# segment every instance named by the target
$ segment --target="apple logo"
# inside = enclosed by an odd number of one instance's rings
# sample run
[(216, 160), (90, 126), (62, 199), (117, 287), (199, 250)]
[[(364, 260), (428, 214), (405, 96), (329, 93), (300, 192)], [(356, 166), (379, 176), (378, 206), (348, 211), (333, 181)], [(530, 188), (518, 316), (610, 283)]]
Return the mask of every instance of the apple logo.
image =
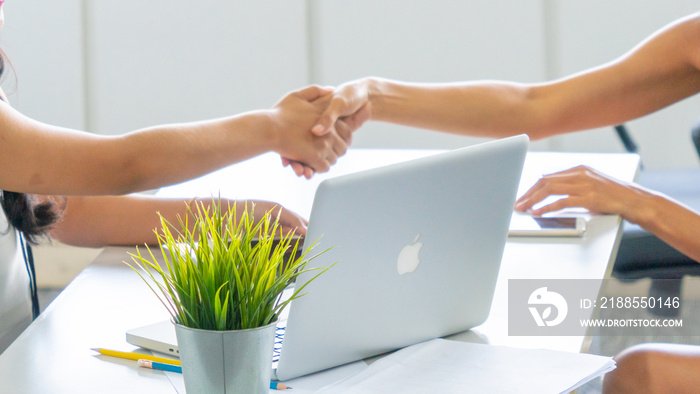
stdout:
[(413, 243), (402, 248), (398, 256), (397, 263), (397, 270), (399, 275), (403, 275), (407, 273), (411, 273), (414, 272), (420, 263), (419, 254), (420, 250), (423, 246), (423, 243), (418, 241), (422, 234), (418, 234), (413, 241)]

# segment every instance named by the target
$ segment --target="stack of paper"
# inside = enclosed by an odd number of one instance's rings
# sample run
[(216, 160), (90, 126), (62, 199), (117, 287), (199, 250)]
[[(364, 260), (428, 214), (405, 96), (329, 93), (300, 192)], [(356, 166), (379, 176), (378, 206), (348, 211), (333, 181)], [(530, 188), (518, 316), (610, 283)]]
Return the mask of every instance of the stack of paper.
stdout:
[(561, 393), (571, 391), (590, 380), (614, 369), (616, 364), (611, 357), (537, 349), (523, 349), (436, 339), (403, 349), (379, 360), (357, 374), (323, 389), (319, 393), (385, 393), (390, 392), (413, 393), (437, 392), (444, 393)]

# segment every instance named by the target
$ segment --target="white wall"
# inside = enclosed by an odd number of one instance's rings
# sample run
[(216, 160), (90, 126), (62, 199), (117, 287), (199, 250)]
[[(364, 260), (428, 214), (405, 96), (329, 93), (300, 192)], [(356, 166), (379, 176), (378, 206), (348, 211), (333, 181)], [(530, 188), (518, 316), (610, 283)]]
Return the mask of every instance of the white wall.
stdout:
[(3, 6), (5, 14), (5, 26), (0, 36), (0, 44), (8, 56), (16, 72), (16, 78), (12, 75), (4, 76), (2, 85), (14, 106), (27, 115), (40, 121), (83, 130), (86, 113), (84, 91), (85, 87), (82, 43), (81, 0), (36, 0), (10, 2)]
[(249, 110), (270, 107), (286, 92), (306, 85), (309, 81), (306, 30), (306, 7), (304, 2), (275, 0), (197, 1), (150, 0), (125, 4), (112, 1), (86, 1), (89, 104), (89, 126), (92, 131), (109, 134), (115, 134), (160, 123), (187, 121), (228, 115)]

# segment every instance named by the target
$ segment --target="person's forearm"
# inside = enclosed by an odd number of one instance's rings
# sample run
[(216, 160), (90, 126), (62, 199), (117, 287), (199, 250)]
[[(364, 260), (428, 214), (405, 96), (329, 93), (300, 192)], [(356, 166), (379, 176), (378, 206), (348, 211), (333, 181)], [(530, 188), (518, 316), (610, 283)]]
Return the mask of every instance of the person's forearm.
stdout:
[(480, 81), (445, 84), (429, 84), (407, 83), (372, 77), (363, 80), (367, 87), (371, 119), (405, 125), (465, 135), (499, 138), (524, 133), (534, 140), (569, 132), (619, 124), (650, 113), (691, 95), (700, 88), (700, 74), (696, 69), (662, 70), (655, 75), (647, 71), (640, 71), (635, 64), (646, 61), (643, 51), (637, 57), (567, 78), (543, 84), (525, 84), (502, 81)]
[(357, 92), (366, 92), (372, 119), (400, 124), (474, 136), (501, 137), (526, 132), (532, 140), (567, 132), (618, 124), (648, 114), (694, 94), (700, 90), (700, 59), (695, 49), (700, 41), (700, 16), (695, 15), (667, 26), (615, 61), (562, 79), (544, 83), (529, 84), (495, 81), (483, 81), (429, 84), (407, 83), (372, 77), (359, 80)]
[(7, 171), (0, 173), (0, 181), (4, 190), (51, 195), (106, 195), (122, 194), (151, 189), (188, 179), (275, 148), (276, 138), (270, 137), (272, 125), (266, 111), (252, 112), (228, 118), (199, 122), (161, 126), (134, 132), (119, 136), (102, 136), (43, 124), (30, 119), (6, 106), (2, 124), (7, 126), (2, 133), (4, 143), (0, 147), (0, 163)]
[(479, 136), (500, 137), (513, 135), (530, 131), (531, 138), (539, 138), (537, 131), (542, 130), (545, 119), (539, 116), (539, 112), (529, 96), (531, 87), (529, 85), (506, 82), (489, 81), (437, 84), (408, 83), (373, 77), (364, 79), (367, 86), (372, 120), (388, 122), (460, 134)]
[(181, 199), (167, 199), (146, 195), (131, 195), (127, 196), (68, 197), (64, 213), (59, 222), (53, 225), (49, 234), (51, 238), (69, 245), (87, 247), (102, 247), (110, 245), (132, 245), (157, 244), (157, 239), (154, 230), (161, 228), (158, 211), (173, 224), (178, 225), (177, 215), (185, 215), (187, 211), (187, 206), (192, 204), (195, 200)]
[(658, 193), (641, 191), (636, 199), (639, 203), (630, 203), (626, 205), (622, 217), (633, 223), (637, 224), (681, 252), (700, 262), (700, 240), (697, 229), (700, 229), (700, 214), (678, 202)]
[[(465, 135), (498, 138), (524, 133), (534, 140), (568, 132), (614, 124), (641, 114), (636, 112), (624, 111), (619, 100), (612, 106), (609, 95), (611, 87), (605, 87), (606, 81), (615, 72), (615, 68), (607, 70), (597, 70), (567, 79), (543, 84), (527, 84), (503, 81), (482, 81), (436, 84), (407, 83), (378, 78), (366, 78), (363, 82), (367, 87), (372, 120), (382, 121)], [(608, 108), (607, 114), (602, 108)]]
[(197, 177), (217, 169), (258, 155), (276, 149), (276, 142), (270, 132), (271, 122), (266, 111), (256, 111), (228, 118), (183, 124), (162, 126), (151, 128), (117, 137), (118, 143), (104, 149), (117, 155), (112, 162), (115, 166), (110, 170), (106, 168), (105, 173), (114, 174), (113, 183), (122, 185), (123, 189), (108, 191), (112, 194), (119, 194), (151, 189)]
[[(124, 245), (129, 246), (158, 243), (154, 230), (163, 228), (158, 214), (178, 229), (180, 224), (178, 216), (184, 218), (188, 213), (188, 209), (197, 210), (196, 205), (202, 204), (209, 210), (213, 201), (219, 201), (211, 198), (193, 198), (189, 199), (169, 198), (147, 195), (133, 194), (124, 196), (71, 196), (66, 198), (62, 217), (52, 228), (48, 235), (52, 238), (68, 245), (88, 247), (102, 247), (112, 245)], [(260, 220), (269, 212), (275, 220), (280, 214), (279, 223), (283, 232), (295, 231), (299, 235), (305, 234), (306, 223), (304, 219), (274, 202), (258, 200), (248, 200), (238, 201), (222, 198), (220, 207), (225, 211), (235, 204), (239, 219), (244, 211), (254, 212), (255, 220)], [(195, 231), (194, 220), (189, 220), (190, 229)]]

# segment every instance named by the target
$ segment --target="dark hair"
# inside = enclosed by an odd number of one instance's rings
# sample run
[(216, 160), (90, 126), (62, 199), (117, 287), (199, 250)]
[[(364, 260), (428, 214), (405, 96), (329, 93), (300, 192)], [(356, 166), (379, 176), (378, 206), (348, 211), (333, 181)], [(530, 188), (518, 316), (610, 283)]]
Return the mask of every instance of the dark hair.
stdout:
[(2, 207), (8, 219), (9, 224), (24, 234), (27, 241), (34, 244), (38, 243), (39, 238), (46, 236), (51, 227), (61, 216), (61, 212), (54, 201), (38, 202), (37, 195), (4, 191), (2, 195)]
[[(6, 191), (3, 191), (1, 204), (10, 225), (23, 233), (28, 242), (36, 244), (41, 237), (46, 236), (52, 224), (56, 222), (61, 216), (61, 212), (54, 201), (50, 200), (39, 202), (36, 195)], [(0, 79), (5, 72), (5, 55), (0, 48)]]

